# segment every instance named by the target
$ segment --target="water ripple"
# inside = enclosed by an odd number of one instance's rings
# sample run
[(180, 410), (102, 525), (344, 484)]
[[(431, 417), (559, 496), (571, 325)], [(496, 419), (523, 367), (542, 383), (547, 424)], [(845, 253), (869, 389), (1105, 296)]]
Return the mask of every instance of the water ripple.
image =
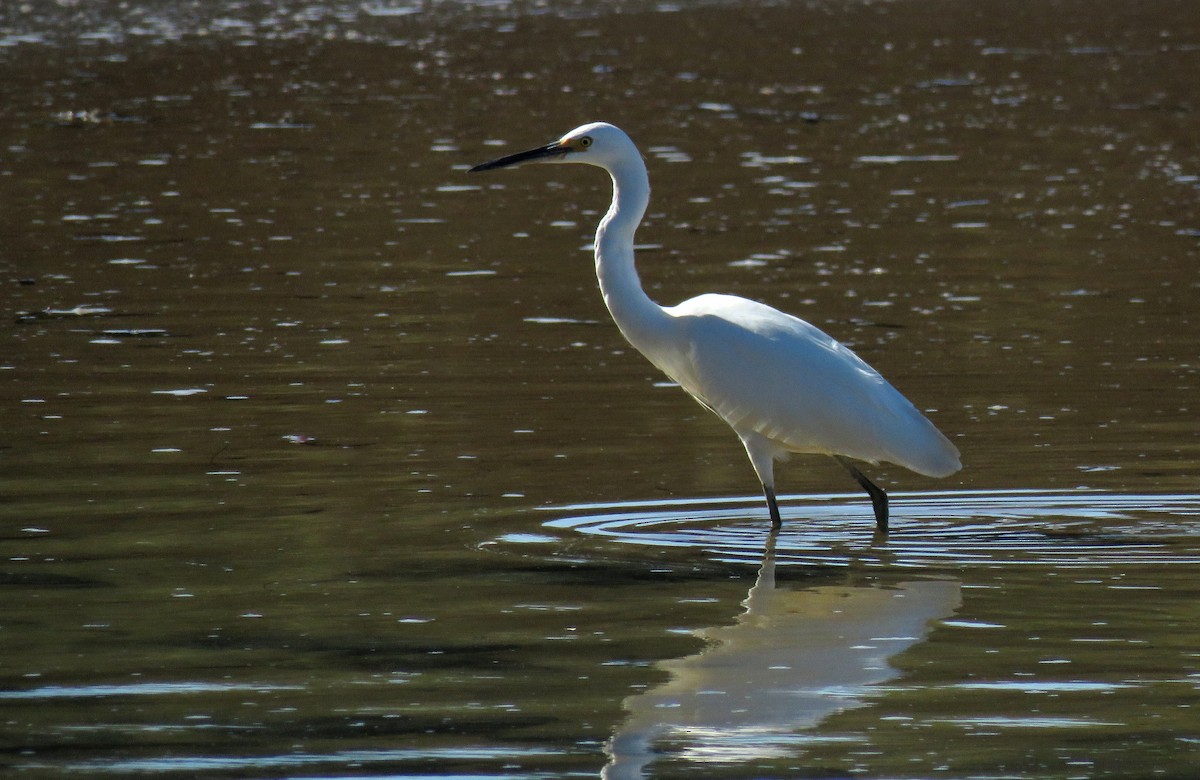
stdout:
[[(282, 770), (301, 769), (307, 772), (325, 765), (354, 767), (387, 764), (442, 762), (450, 764), (467, 762), (515, 760), (559, 756), (562, 752), (549, 748), (527, 747), (477, 747), (466, 746), (450, 748), (405, 748), (370, 750), (349, 750), (330, 753), (297, 753), (256, 756), (167, 756), (87, 761), (67, 765), (65, 770), (99, 774), (141, 774), (193, 776), (197, 773), (232, 772), (239, 777), (244, 772), (278, 772)], [(439, 779), (460, 778), (464, 780), (492, 780), (520, 778), (547, 778), (551, 776), (537, 772), (509, 774), (439, 774)], [(53, 768), (48, 764), (30, 763), (18, 766), (23, 770), (37, 770)], [(392, 774), (388, 777), (425, 777), (425, 774)]]
[[(858, 493), (790, 496), (780, 502), (785, 521), (777, 542), (777, 562), (783, 564), (918, 567), (1033, 565), (1064, 567), (1104, 567), (1137, 564), (1200, 564), (1200, 495), (1182, 494), (1150, 495), (1086, 491), (1007, 490), (891, 493), (892, 534), (887, 537), (872, 536), (873, 522)], [(716, 561), (758, 563), (768, 528), (760, 496), (740, 498), (686, 499), (560, 506), (547, 508), (559, 516), (544, 523), (545, 528), (572, 531), (624, 544), (695, 549)]]
[(0, 700), (26, 700), (83, 699), (134, 696), (157, 696), (183, 694), (206, 694), (226, 692), (263, 692), (285, 690), (304, 690), (304, 685), (281, 685), (261, 683), (216, 683), (200, 681), (181, 682), (161, 682), (122, 684), (106, 684), (73, 686), (51, 685), (30, 689), (0, 690)]

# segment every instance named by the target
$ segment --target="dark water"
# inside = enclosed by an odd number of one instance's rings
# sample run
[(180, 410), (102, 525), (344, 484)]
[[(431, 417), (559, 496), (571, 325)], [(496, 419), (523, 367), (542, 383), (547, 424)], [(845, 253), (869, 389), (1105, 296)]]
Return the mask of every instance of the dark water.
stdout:
[[(1200, 153), (1196, 147), (1200, 14), (1191, 3), (901, 1), (892, 3), (724, 4), (419, 3), (9, 4), (0, 13), (5, 122), (0, 123), (0, 316), (0, 586), (0, 766), (22, 776), (314, 777), (635, 777), (1187, 778), (1199, 763), (1200, 431), (1197, 426)], [(470, 164), (548, 140), (592, 118), (622, 124), (645, 151), (656, 193), (639, 239), (643, 282), (661, 303), (717, 289), (763, 300), (803, 316), (852, 346), (931, 416), (963, 451), (964, 471), (941, 482), (883, 466), (868, 471), (893, 494), (894, 534), (873, 539), (870, 506), (835, 464), (800, 457), (778, 470), (786, 526), (772, 540), (753, 474), (735, 438), (623, 343), (597, 294), (586, 244), (609, 195), (602, 174), (568, 166), (467, 177)]]

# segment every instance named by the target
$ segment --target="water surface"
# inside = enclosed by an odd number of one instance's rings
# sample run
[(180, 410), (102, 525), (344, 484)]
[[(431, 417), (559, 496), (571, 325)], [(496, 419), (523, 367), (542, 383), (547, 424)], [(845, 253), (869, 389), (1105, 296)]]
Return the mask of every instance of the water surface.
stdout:
[[(341, 777), (372, 775), (486, 777), (1190, 777), (1197, 763), (1197, 473), (1199, 162), (1195, 146), (1200, 21), (1191, 3), (945, 2), (758, 4), (161, 3), (114, 10), (105, 5), (7, 5), (0, 13), (6, 120), (0, 127), (0, 316), (0, 561), (0, 764), (24, 776)], [(644, 285), (663, 304), (712, 290), (742, 294), (800, 314), (854, 348), (926, 412), (963, 452), (964, 471), (941, 482), (882, 465), (868, 472), (894, 495), (895, 533), (877, 540), (866, 499), (835, 463), (799, 457), (777, 471), (786, 525), (775, 540), (737, 439), (623, 343), (597, 294), (587, 244), (609, 194), (598, 172), (563, 166), (467, 176), (471, 164), (550, 139), (593, 118), (618, 122), (642, 145), (656, 189), (638, 244)]]

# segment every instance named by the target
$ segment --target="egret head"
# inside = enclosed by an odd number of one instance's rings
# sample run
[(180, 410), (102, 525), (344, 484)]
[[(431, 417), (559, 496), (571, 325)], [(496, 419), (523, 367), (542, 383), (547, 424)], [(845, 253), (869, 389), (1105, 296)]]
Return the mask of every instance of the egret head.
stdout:
[(502, 157), (470, 168), (471, 173), (533, 162), (568, 163), (581, 163), (594, 165), (611, 171), (625, 159), (640, 160), (640, 156), (634, 144), (622, 130), (608, 123), (598, 122), (583, 125), (572, 130), (553, 142), (540, 147)]

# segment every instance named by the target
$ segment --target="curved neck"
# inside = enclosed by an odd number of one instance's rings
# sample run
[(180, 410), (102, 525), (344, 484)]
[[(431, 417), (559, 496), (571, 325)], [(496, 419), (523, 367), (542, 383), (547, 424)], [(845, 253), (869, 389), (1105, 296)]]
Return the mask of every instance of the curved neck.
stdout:
[(609, 171), (613, 181), (613, 199), (608, 211), (598, 226), (595, 243), (596, 272), (601, 292), (612, 317), (627, 340), (642, 352), (652, 348), (667, 316), (661, 307), (650, 299), (643, 290), (636, 271), (634, 253), (634, 234), (648, 206), (650, 189), (646, 168), (639, 158)]

